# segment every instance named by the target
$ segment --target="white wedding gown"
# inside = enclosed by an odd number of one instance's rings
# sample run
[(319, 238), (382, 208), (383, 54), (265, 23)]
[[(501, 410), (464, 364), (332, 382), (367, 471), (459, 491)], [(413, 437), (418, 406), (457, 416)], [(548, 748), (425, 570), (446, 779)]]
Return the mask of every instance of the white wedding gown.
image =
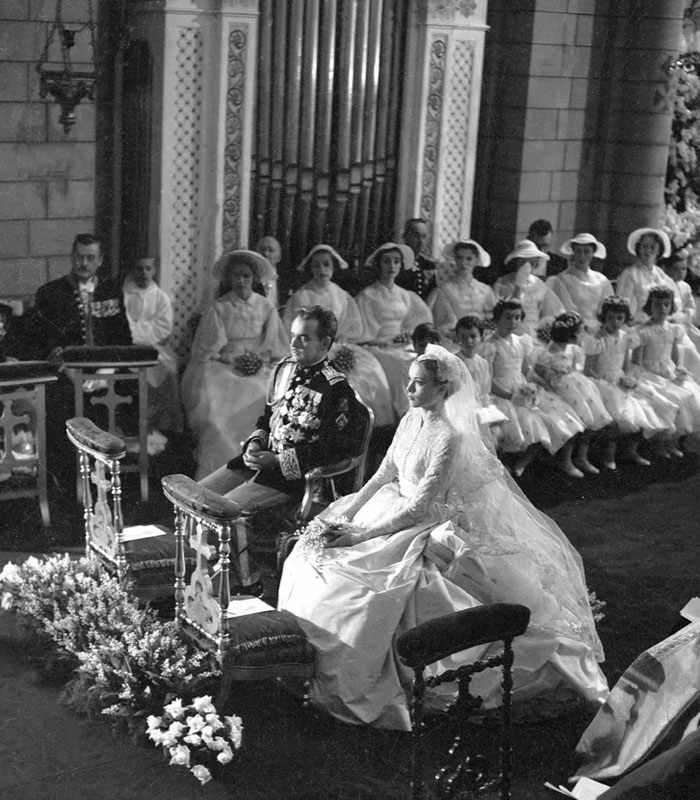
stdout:
[[(347, 517), (382, 534), (352, 547), (326, 549), (314, 554), (298, 545), (286, 561), (280, 587), (279, 606), (295, 614), (317, 652), (316, 672), (311, 687), (311, 700), (344, 722), (410, 730), (406, 688), (411, 677), (397, 661), (393, 645), (397, 634), (422, 622), (452, 612), (492, 602), (518, 602), (531, 608), (531, 622), (526, 634), (515, 639), (514, 701), (549, 696), (555, 701), (575, 692), (598, 704), (608, 695), (607, 683), (597, 663), (604, 658), (590, 610), (581, 559), (554, 522), (533, 507), (491, 454), (476, 453), (471, 461), (455, 451), (455, 433), (443, 413), (411, 410), (402, 420), (390, 448), (379, 469), (361, 491), (335, 502), (324, 513), (324, 517)], [(473, 678), (473, 692), (483, 696), (485, 708), (499, 705), (500, 672), (489, 670)], [(489, 645), (439, 663), (441, 669), (485, 655)], [(437, 707), (442, 698), (431, 698)]]

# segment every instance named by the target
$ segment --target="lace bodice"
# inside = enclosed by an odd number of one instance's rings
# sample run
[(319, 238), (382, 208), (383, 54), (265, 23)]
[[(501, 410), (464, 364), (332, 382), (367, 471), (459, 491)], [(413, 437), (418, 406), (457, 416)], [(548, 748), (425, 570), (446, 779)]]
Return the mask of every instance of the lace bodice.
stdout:
[(395, 507), (392, 512), (369, 530), (372, 535), (389, 534), (416, 524), (426, 517), (432, 503), (446, 504), (450, 493), (450, 470), (455, 453), (454, 431), (441, 413), (429, 411), (425, 416), (421, 410), (413, 409), (408, 412), (401, 421), (390, 447), (377, 472), (357, 494), (347, 513), (350, 518), (385, 484), (396, 481), (399, 486), (402, 502)]
[(374, 339), (390, 339), (404, 332), (411, 332), (420, 323), (433, 321), (431, 312), (422, 299), (414, 293), (395, 285), (389, 288), (377, 282), (366, 288), (356, 298), (367, 336)]
[(204, 315), (197, 330), (192, 349), (192, 360), (202, 361), (211, 360), (220, 360), (231, 364), (236, 356), (248, 351), (256, 353), (262, 357), (282, 358), (288, 351), (288, 338), (275, 309), (267, 299), (254, 293), (245, 301), (230, 292), (216, 302)]

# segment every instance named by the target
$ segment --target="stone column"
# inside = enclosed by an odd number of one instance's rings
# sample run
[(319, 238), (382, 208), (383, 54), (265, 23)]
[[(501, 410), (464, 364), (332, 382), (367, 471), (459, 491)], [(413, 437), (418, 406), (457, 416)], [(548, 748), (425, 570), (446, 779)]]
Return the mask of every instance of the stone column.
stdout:
[(412, 0), (404, 73), (406, 82), (401, 134), (402, 150), (397, 197), (397, 231), (408, 217), (423, 217), (428, 221), (432, 236), (429, 247), (434, 256), (439, 256), (445, 244), (458, 238), (468, 238), (470, 232), (484, 43), (487, 27), (485, 23), (487, 0)]
[(634, 228), (660, 225), (664, 206), (664, 192), (675, 91), (675, 81), (667, 66), (678, 53), (684, 3), (677, 0), (625, 0), (608, 6), (596, 21), (595, 33), (605, 44), (598, 77), (598, 120), (595, 137), (584, 152), (581, 167), (587, 189), (582, 215), (608, 246), (608, 266), (611, 277), (616, 277), (620, 270), (632, 257), (626, 253), (626, 238)]
[(161, 260), (161, 286), (170, 294), (177, 309), (174, 338), (180, 350), (187, 339), (189, 318), (201, 305), (209, 287), (211, 266), (222, 252), (247, 245), (258, 18), (258, 0), (140, 0), (134, 14), (134, 38), (146, 38), (151, 46), (154, 64), (154, 108), (160, 109), (154, 123), (154, 137), (150, 145), (154, 161), (152, 215), (156, 224), (152, 226)]

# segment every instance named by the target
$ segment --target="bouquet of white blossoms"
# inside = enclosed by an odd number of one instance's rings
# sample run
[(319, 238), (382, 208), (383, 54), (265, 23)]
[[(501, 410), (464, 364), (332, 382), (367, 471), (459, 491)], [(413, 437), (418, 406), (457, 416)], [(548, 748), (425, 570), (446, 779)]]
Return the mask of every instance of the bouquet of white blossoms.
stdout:
[(179, 697), (164, 706), (164, 714), (160, 717), (152, 715), (147, 718), (147, 734), (156, 746), (162, 746), (166, 757), (171, 765), (187, 767), (203, 786), (212, 779), (211, 767), (216, 763), (225, 766), (233, 760), (234, 750), (241, 748), (243, 727), (241, 718), (236, 716), (219, 717), (210, 695), (194, 698), (190, 705), (184, 705)]

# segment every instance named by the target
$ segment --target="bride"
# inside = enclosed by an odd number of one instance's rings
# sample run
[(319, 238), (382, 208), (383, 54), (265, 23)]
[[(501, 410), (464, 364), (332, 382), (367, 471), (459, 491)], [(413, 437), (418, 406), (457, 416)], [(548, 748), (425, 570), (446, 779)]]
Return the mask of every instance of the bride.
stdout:
[[(444, 614), (492, 602), (518, 602), (531, 608), (531, 623), (526, 633), (514, 641), (514, 702), (546, 697), (567, 703), (575, 692), (594, 703), (603, 703), (609, 688), (598, 665), (604, 656), (591, 613), (581, 558), (555, 523), (532, 506), (481, 439), (475, 419), (476, 403), (472, 381), (462, 361), (440, 346), (432, 345), (411, 365), (407, 392), (410, 406), (376, 475), (357, 493), (337, 500), (322, 515), (329, 527), (323, 538), (325, 546), (314, 549), (303, 536), (286, 562), (280, 584), (279, 605), (295, 615), (318, 653), (311, 701), (345, 722), (410, 730), (407, 690), (411, 676), (400, 666), (393, 649), (394, 638), (404, 630)], [(498, 671), (488, 670), (472, 678), (473, 693), (483, 696), (485, 708), (499, 705), (500, 688)], [(487, 655), (490, 645), (432, 664), (431, 673)], [(435, 708), (443, 706), (445, 698), (431, 697)]]

